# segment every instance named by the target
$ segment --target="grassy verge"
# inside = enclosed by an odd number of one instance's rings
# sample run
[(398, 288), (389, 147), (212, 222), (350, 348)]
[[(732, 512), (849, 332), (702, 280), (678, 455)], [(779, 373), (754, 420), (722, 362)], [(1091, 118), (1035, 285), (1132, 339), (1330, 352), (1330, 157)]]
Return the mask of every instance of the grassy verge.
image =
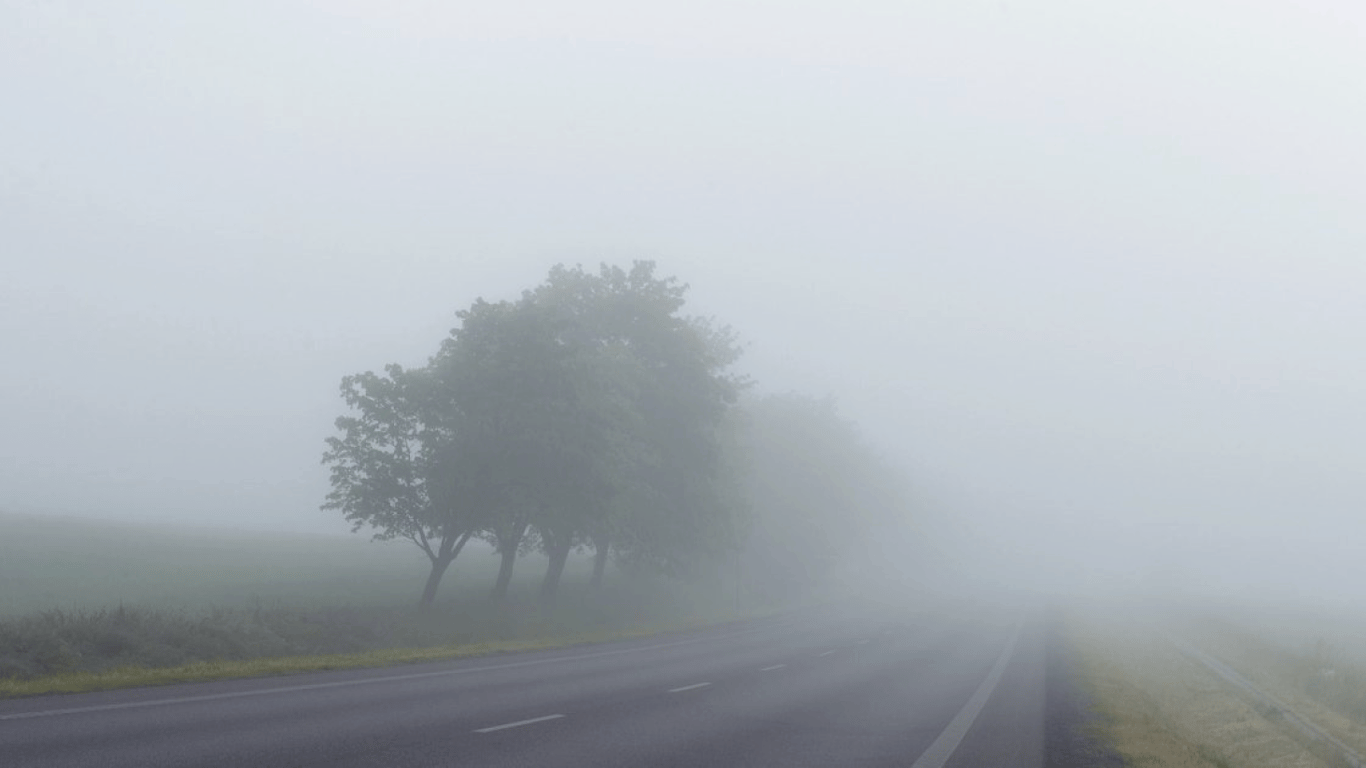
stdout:
[(1191, 640), (1229, 665), (1259, 689), (1279, 699), (1298, 715), (1307, 719), (1359, 753), (1366, 753), (1366, 671), (1322, 640), (1309, 647), (1298, 647), (1270, 642), (1255, 630), (1235, 623), (1202, 619), (1187, 619), (1181, 629)]
[(502, 640), (452, 644), (421, 648), (391, 648), (352, 653), (274, 657), (233, 660), (202, 661), (169, 667), (120, 666), (98, 671), (78, 671), (47, 675), (26, 679), (0, 679), (0, 697), (8, 698), (43, 694), (88, 692), (133, 687), (251, 677), (294, 674), (305, 672), (374, 667), (456, 659), (502, 653), (552, 649), (576, 645), (645, 636), (723, 622), (738, 617), (729, 615), (676, 623), (599, 632), (521, 640)]
[(1069, 634), (1079, 653), (1083, 673), (1101, 715), (1100, 737), (1122, 755), (1127, 765), (1187, 768), (1316, 768), (1325, 764), (1206, 669), (1181, 653), (1166, 639), (1161, 621), (1140, 619), (1132, 614), (1125, 616), (1072, 616), (1067, 624)]

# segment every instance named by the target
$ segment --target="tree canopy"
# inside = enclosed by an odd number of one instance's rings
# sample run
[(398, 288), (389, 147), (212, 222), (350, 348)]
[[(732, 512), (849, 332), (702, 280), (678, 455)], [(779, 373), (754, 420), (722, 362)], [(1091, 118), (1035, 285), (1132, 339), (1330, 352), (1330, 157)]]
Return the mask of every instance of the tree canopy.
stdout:
[[(597, 272), (557, 265), (542, 284), (511, 301), (479, 301), (457, 314), (460, 322), (423, 369), (407, 370), (391, 364), (384, 375), (365, 373), (344, 378), (341, 393), (355, 414), (341, 417), (323, 460), (331, 466), (333, 489), (324, 507), (341, 511), (356, 527), (373, 527), (378, 538), (409, 538), (428, 555), (433, 568), (421, 602), (430, 603), (446, 568), (473, 535), (488, 539), (503, 553), (507, 571), (531, 532), (550, 560), (541, 593), (552, 599), (570, 551), (586, 545), (676, 572), (696, 568), (700, 559), (724, 550), (726, 510), (713, 481), (718, 464), (717, 429), (744, 382), (726, 370), (740, 355), (732, 333), (705, 320), (681, 315), (687, 286), (672, 278), (657, 278), (653, 262), (638, 261), (628, 270), (603, 265)], [(508, 574), (501, 574), (494, 594), (505, 592)]]

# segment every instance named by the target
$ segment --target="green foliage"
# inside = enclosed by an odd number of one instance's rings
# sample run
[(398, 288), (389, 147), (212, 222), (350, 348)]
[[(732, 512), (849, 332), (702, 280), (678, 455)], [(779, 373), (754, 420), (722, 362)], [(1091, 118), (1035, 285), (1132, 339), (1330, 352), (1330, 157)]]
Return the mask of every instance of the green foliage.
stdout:
[(421, 415), (411, 389), (411, 377), (399, 365), (389, 365), (384, 376), (370, 372), (344, 377), (341, 388), (344, 401), (358, 415), (338, 417), (336, 425), (342, 436), (328, 438), (323, 462), (330, 465), (333, 488), (323, 508), (340, 510), (355, 530), (368, 526), (376, 530), (379, 539), (400, 537), (415, 539), (434, 529), (426, 517), (432, 503), (423, 468), (423, 446), (420, 441)]
[(620, 559), (630, 564), (676, 575), (694, 575), (726, 553), (733, 541), (733, 498), (724, 493), (724, 467), (720, 447), (722, 420), (746, 382), (726, 370), (741, 354), (732, 332), (703, 319), (681, 316), (687, 287), (673, 278), (656, 278), (652, 262), (636, 262), (630, 271), (603, 266), (596, 275), (576, 269), (556, 268), (535, 296), (568, 321), (563, 334), (588, 352), (591, 368), (603, 374), (588, 381), (584, 398), (606, 429), (600, 464), (610, 492), (598, 498), (589, 516), (579, 521), (579, 535), (612, 544)]
[(469, 448), (460, 431), (449, 428), (462, 414), (447, 414), (426, 371), (406, 371), (399, 365), (389, 365), (384, 376), (369, 372), (345, 377), (341, 386), (343, 397), (356, 415), (339, 417), (335, 423), (341, 435), (328, 438), (323, 462), (331, 467), (332, 490), (322, 508), (340, 510), (355, 530), (370, 526), (378, 539), (407, 538), (428, 557), (431, 569), (420, 603), (431, 605), (442, 576), (472, 536), (481, 529), (488, 510), (479, 502), (485, 480), (469, 462), (461, 461)]

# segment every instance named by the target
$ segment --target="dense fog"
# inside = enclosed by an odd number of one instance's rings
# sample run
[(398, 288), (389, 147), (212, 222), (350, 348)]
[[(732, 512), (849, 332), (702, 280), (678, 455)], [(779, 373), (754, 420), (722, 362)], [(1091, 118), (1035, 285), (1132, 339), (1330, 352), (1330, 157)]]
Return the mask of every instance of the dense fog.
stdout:
[(301, 1), (197, 4), (0, 3), (0, 360), (0, 511), (343, 534), (341, 515), (319, 509), (329, 485), (320, 457), (342, 404), (340, 378), (394, 362), (421, 366), (475, 298), (513, 299), (553, 266), (650, 259), (691, 286), (688, 309), (734, 327), (745, 348), (737, 367), (762, 392), (831, 396), (914, 491), (913, 524), (924, 538), (902, 563), (905, 576), (928, 583), (1331, 603), (1364, 598), (1366, 359), (1366, 103), (1361, 97), (1366, 11), (1350, 3), (1157, 2), (1127, 7), (1089, 3), (689, 3), (668, 11), (636, 3), (318, 3)]

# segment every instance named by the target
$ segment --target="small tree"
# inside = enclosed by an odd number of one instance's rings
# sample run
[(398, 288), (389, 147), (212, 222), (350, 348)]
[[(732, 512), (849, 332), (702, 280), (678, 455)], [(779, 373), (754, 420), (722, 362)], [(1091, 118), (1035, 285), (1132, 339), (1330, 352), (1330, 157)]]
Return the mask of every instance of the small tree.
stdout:
[(470, 446), (452, 438), (453, 431), (434, 415), (430, 382), (425, 371), (409, 371), (391, 364), (383, 375), (370, 372), (344, 377), (341, 387), (343, 398), (356, 414), (337, 418), (336, 425), (341, 435), (328, 438), (323, 462), (331, 467), (332, 488), (322, 508), (341, 511), (355, 531), (372, 527), (376, 540), (408, 539), (428, 557), (431, 567), (419, 604), (430, 606), (445, 572), (480, 526), (477, 490), (483, 481), (470, 457)]

